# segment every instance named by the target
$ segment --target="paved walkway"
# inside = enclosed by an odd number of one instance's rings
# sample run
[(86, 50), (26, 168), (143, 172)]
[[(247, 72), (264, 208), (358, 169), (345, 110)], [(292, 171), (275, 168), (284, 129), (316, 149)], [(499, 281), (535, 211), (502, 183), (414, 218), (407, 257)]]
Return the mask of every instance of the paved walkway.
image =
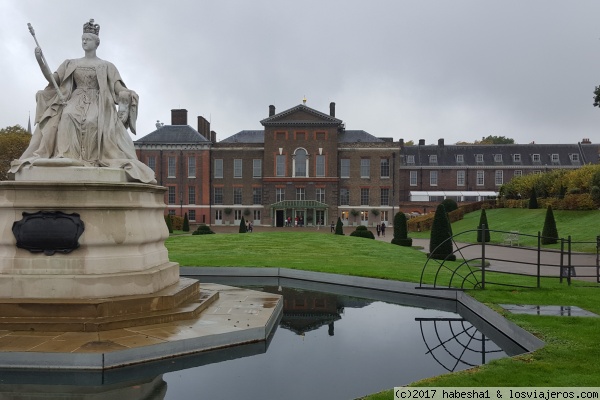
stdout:
[[(485, 255), (489, 265), (488, 270), (533, 275), (537, 274), (538, 253), (535, 248), (494, 245), (486, 245), (485, 250)], [(576, 275), (574, 278), (593, 282), (597, 281), (596, 255), (588, 253), (572, 253), (571, 263), (575, 268)], [(540, 271), (542, 276), (551, 276), (558, 277), (560, 272), (560, 252), (550, 250), (540, 252)], [(332, 234), (329, 226), (315, 227), (272, 227), (256, 226), (253, 231), (258, 232), (272, 231), (270, 232), (304, 230), (322, 234)], [(481, 245), (472, 245), (458, 242), (456, 248), (460, 248), (460, 254), (456, 257), (464, 259), (481, 259)], [(217, 233), (238, 233), (239, 226), (211, 226), (211, 229)], [(423, 252), (427, 253), (429, 249), (429, 239), (413, 239), (413, 246), (423, 247)], [(390, 242), (393, 237), (393, 228), (388, 228), (385, 235), (376, 236), (375, 240)], [(344, 229), (344, 234), (349, 235), (357, 227), (347, 225)], [(567, 265), (568, 261), (565, 257), (562, 265)], [(375, 228), (368, 228), (376, 235)]]

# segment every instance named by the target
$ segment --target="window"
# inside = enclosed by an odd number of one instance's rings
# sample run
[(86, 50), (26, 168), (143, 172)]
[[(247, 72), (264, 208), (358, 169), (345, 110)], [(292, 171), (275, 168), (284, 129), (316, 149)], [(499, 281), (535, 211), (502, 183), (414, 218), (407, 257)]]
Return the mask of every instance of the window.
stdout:
[(514, 177), (518, 177), (522, 176), (523, 172), (522, 170), (515, 170), (514, 173)]
[(485, 185), (484, 184), (484, 172), (483, 170), (480, 170), (476, 171), (476, 185), (481, 186)]
[(559, 154), (551, 154), (551, 161), (554, 163), (558, 163), (559, 161)]
[(215, 187), (214, 190), (214, 204), (218, 205), (223, 204), (223, 188), (221, 187)]
[(234, 210), (234, 219), (238, 221), (241, 220), (242, 216), (242, 210), (238, 209)]
[(538, 175), (541, 174), (541, 170), (534, 170), (533, 173), (534, 174)]
[(322, 203), (325, 203), (325, 188), (316, 188), (316, 191), (315, 200)]
[(233, 177), (236, 178), (242, 178), (242, 159), (234, 159), (234, 173)]
[(323, 155), (317, 155), (316, 158), (316, 176), (319, 177), (324, 177), (325, 175), (325, 156)]
[(262, 160), (260, 159), (253, 159), (253, 178), (258, 178), (262, 177)]
[(175, 216), (176, 214), (175, 210), (168, 210), (168, 215)]
[(437, 164), (437, 155), (429, 155), (429, 163), (432, 164)]
[(518, 163), (522, 162), (521, 161), (521, 154), (513, 154), (513, 162)]
[(276, 202), (280, 202), (285, 200), (285, 189), (283, 188), (276, 188)]
[(294, 177), (307, 177), (307, 154), (306, 150), (300, 148), (295, 151), (294, 158)]
[(437, 186), (438, 184), (438, 171), (430, 171), (430, 186)]
[(223, 159), (215, 159), (214, 162), (214, 178), (223, 178)]
[(340, 191), (340, 205), (349, 205), (349, 189), (345, 188), (341, 188)]
[(188, 157), (188, 178), (195, 178), (196, 176), (196, 161), (195, 157)]
[(383, 178), (389, 178), (390, 176), (390, 160), (387, 158), (382, 158), (380, 161), (380, 177)]
[(174, 157), (169, 156), (168, 159), (168, 178), (175, 178), (176, 176), (176, 158)]
[(195, 221), (196, 219), (196, 211), (194, 210), (189, 210), (188, 213), (188, 217), (190, 221)]
[(260, 221), (261, 219), (261, 210), (253, 210), (253, 214), (255, 222), (256, 221)]
[(383, 206), (389, 206), (389, 188), (381, 188), (380, 191), (380, 205)]
[(495, 173), (495, 185), (497, 185), (498, 186), (503, 184), (503, 171), (501, 170), (496, 170)]
[(361, 221), (366, 222), (368, 221), (369, 217), (369, 211), (360, 211), (361, 219)]
[(276, 158), (276, 176), (280, 177), (285, 176), (285, 168), (286, 156), (284, 155), (277, 155)]
[(256, 187), (254, 188), (253, 189), (253, 204), (258, 205), (262, 204), (262, 188), (260, 187)]
[(365, 206), (369, 205), (369, 196), (370, 192), (369, 188), (361, 188), (360, 191), (360, 196), (361, 206)]
[(407, 164), (415, 164), (415, 156), (413, 155), (407, 155)]
[(340, 159), (340, 177), (343, 178), (349, 178), (350, 176), (350, 159)]
[(215, 213), (215, 221), (221, 221), (222, 219), (222, 210), (216, 210)]
[(575, 162), (579, 162), (579, 154), (570, 154), (570, 157), (571, 161)]
[(176, 187), (174, 186), (169, 186), (168, 189), (168, 204), (175, 204), (176, 200)]
[(242, 188), (240, 187), (237, 187), (233, 188), (233, 204), (242, 204)]
[(362, 158), (360, 162), (360, 174), (361, 178), (369, 178), (370, 176), (370, 159), (368, 158)]
[(410, 171), (410, 186), (417, 186), (417, 171)]
[(196, 204), (196, 197), (195, 186), (189, 186), (188, 189), (188, 204)]
[(499, 163), (503, 162), (502, 161), (502, 154), (494, 154), (494, 162)]
[(304, 200), (306, 199), (305, 188), (301, 187), (297, 187), (296, 190), (296, 200)]
[(478, 163), (483, 163), (483, 154), (477, 154), (475, 156), (477, 164)]
[(380, 217), (381, 221), (383, 221), (387, 222), (389, 220), (388, 217), (388, 211), (386, 210), (384, 210), (380, 212)]
[(462, 154), (457, 154), (456, 157), (456, 162), (459, 163), (464, 163), (464, 155)]
[(465, 186), (465, 171), (463, 170), (459, 170), (456, 175), (457, 179), (456, 183), (458, 187), (459, 186)]
[(147, 159), (148, 167), (154, 171), (155, 173), (156, 171), (156, 157), (152, 156), (149, 156)]
[(535, 162), (540, 162), (540, 154), (532, 154), (532, 161)]

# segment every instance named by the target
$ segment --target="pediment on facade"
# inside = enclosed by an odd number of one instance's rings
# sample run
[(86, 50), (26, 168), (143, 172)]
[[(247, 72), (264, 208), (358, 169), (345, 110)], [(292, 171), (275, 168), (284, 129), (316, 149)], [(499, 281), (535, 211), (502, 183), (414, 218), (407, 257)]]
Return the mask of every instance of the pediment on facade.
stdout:
[(341, 120), (313, 109), (302, 104), (274, 115), (261, 121), (262, 126), (308, 125), (329, 125), (336, 126), (343, 123)]

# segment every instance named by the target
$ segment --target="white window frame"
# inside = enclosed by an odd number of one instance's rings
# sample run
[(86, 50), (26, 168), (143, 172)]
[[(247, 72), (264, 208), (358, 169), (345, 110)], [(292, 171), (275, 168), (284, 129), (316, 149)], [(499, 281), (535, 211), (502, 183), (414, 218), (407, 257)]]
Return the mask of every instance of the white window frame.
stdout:
[(188, 156), (188, 178), (195, 178), (196, 176), (196, 159), (194, 156), (190, 156), (189, 158)]
[(494, 154), (494, 162), (499, 163), (501, 163), (503, 161), (502, 158), (502, 154)]
[(409, 174), (409, 185), (412, 186), (417, 186), (418, 182), (418, 177), (417, 172), (419, 171), (410, 171)]
[(340, 188), (340, 205), (343, 206), (348, 206), (350, 203), (350, 192), (348, 188)]
[(498, 186), (504, 185), (503, 184), (503, 170), (496, 170), (495, 173), (495, 185)]
[(196, 190), (195, 186), (188, 186), (188, 204), (196, 204)]
[(438, 186), (438, 172), (437, 170), (434, 170), (430, 171), (430, 186)]
[(147, 159), (147, 164), (149, 168), (156, 172), (156, 157), (154, 156), (148, 156)]
[(484, 159), (483, 161), (483, 154), (476, 154), (475, 156), (477, 164), (478, 163), (483, 163)]
[(521, 162), (521, 154), (513, 154), (513, 162)]
[(413, 155), (407, 155), (407, 164), (411, 165), (415, 164), (415, 156)]
[(540, 162), (541, 160), (540, 154), (532, 154), (532, 162)]
[(434, 154), (430, 155), (429, 156), (429, 163), (432, 164), (437, 164), (438, 160), (437, 162), (437, 155), (432, 155)]
[(262, 176), (262, 159), (253, 159), (253, 178), (261, 178)]
[(276, 155), (276, 169), (275, 176), (281, 177), (285, 177), (286, 163), (286, 155)]
[(516, 177), (521, 177), (523, 175), (523, 171), (521, 170), (515, 170), (513, 176)]
[(483, 170), (477, 170), (476, 173), (476, 186), (484, 186), (485, 184), (485, 171)]
[(214, 178), (219, 179), (219, 178), (223, 178), (223, 159), (215, 159), (214, 162)]
[(306, 200), (306, 191), (304, 187), (296, 187), (296, 200), (302, 201)]
[(554, 163), (556, 163), (560, 162), (559, 155), (558, 153), (555, 153), (551, 154), (551, 161)]
[(325, 203), (325, 188), (315, 188), (315, 200), (322, 203)]
[(236, 205), (242, 205), (243, 199), (243, 188), (241, 187), (234, 187), (233, 190), (232, 195), (233, 193), (233, 204)]
[(276, 198), (276, 202), (280, 202), (285, 200), (285, 188), (276, 188), (276, 194), (275, 192)]
[(381, 158), (380, 161), (380, 177), (383, 178), (389, 178), (390, 176), (390, 159), (388, 158)]
[(341, 158), (340, 161), (340, 177), (343, 178), (350, 178), (350, 159), (348, 158)]
[(370, 189), (368, 188), (361, 188), (360, 191), (360, 205), (363, 206), (367, 206), (369, 205), (370, 195)]
[(317, 177), (325, 177), (325, 155), (316, 155), (316, 168), (315, 173)]
[[(307, 150), (303, 148), (299, 148), (294, 151), (294, 156), (292, 159), (292, 173), (293, 173), (292, 177), (309, 177), (309, 154)], [(302, 172), (302, 165), (298, 163), (297, 162), (297, 156), (299, 151), (303, 151), (305, 153), (304, 158), (305, 156), (304, 163), (304, 175), (300, 174), (299, 176), (298, 172)], [(299, 170), (296, 170), (298, 166)]]
[(456, 179), (456, 185), (459, 186), (465, 186), (466, 184), (466, 171), (464, 170), (457, 170)]
[(170, 178), (175, 178), (176, 176), (176, 157), (172, 156), (169, 156), (168, 159), (168, 172), (167, 177)]
[(370, 178), (370, 158), (361, 158), (360, 163), (360, 177), (366, 179)]
[(464, 155), (462, 154), (457, 154), (456, 157), (456, 162), (459, 163), (464, 163)]
[(239, 179), (243, 177), (243, 169), (242, 171), (243, 164), (242, 159), (234, 159), (233, 162), (233, 178), (238, 179)]
[(579, 162), (579, 155), (578, 153), (577, 153), (570, 154), (570, 157), (571, 161), (575, 162)]

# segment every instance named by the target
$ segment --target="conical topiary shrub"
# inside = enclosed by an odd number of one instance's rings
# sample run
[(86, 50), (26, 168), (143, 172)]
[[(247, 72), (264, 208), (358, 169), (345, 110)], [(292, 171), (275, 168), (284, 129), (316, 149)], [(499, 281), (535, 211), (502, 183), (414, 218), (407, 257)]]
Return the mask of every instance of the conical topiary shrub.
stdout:
[(338, 217), (338, 218), (335, 229), (335, 234), (338, 235), (344, 235), (343, 228), (343, 224), (340, 217)]
[(532, 191), (529, 201), (528, 206), (529, 209), (535, 209), (539, 208), (539, 206), (537, 200), (537, 196), (535, 186), (534, 188), (533, 186)]
[(453, 244), (451, 238), (451, 233), (449, 229), (449, 222), (445, 208), (441, 203), (436, 209), (431, 229), (429, 258), (453, 261), (457, 258), (453, 253)]
[[(483, 209), (482, 208), (480, 217), (479, 224), (477, 227), (477, 242), (479, 243), (486, 242), (490, 242), (490, 236), (489, 227), (488, 223), (485, 209)], [(486, 228), (485, 233), (481, 230), (482, 226), (483, 224)]]
[(165, 222), (167, 226), (169, 233), (173, 233), (173, 226), (172, 221), (170, 215), (165, 215)]
[(242, 216), (240, 223), (239, 229), (239, 233), (246, 233), (247, 231), (247, 230), (244, 217)]
[(548, 205), (546, 214), (543, 228), (542, 233), (541, 244), (554, 244), (558, 242), (558, 234), (556, 224), (553, 213), (551, 205)]
[(187, 211), (184, 215), (184, 218), (182, 227), (182, 231), (187, 232), (189, 232), (190, 228), (189, 225), (189, 221)]
[(412, 245), (412, 238), (408, 238), (408, 234), (407, 225), (406, 215), (402, 212), (398, 212), (394, 217), (394, 236), (391, 243), (402, 246), (411, 247)]

